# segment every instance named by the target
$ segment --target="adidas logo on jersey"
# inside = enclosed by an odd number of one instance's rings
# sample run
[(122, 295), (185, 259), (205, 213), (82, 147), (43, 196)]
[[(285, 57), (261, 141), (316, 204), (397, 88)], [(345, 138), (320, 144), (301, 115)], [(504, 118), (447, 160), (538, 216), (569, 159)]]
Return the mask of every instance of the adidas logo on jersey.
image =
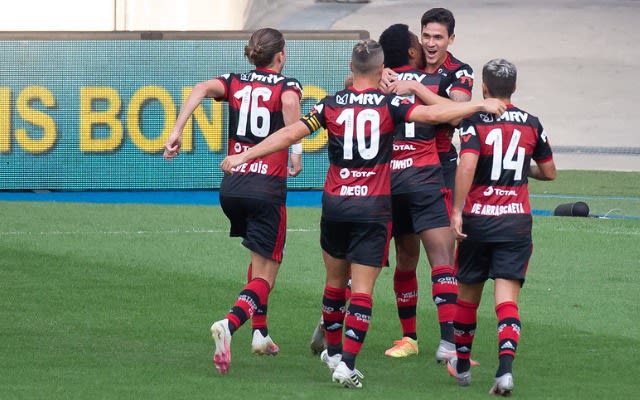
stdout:
[(468, 353), (470, 352), (470, 348), (466, 346), (461, 346), (463, 347), (456, 348), (457, 352), (462, 353)]

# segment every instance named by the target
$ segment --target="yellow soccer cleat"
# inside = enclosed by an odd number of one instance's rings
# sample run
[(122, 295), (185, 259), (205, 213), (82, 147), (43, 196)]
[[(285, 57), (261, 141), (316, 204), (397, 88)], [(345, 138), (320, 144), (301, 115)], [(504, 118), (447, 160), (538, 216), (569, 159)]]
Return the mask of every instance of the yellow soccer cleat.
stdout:
[(409, 337), (404, 337), (400, 340), (394, 341), (394, 346), (390, 348), (385, 351), (385, 355), (390, 357), (399, 358), (406, 357), (412, 355), (416, 355), (419, 353), (418, 344), (417, 340), (415, 340)]

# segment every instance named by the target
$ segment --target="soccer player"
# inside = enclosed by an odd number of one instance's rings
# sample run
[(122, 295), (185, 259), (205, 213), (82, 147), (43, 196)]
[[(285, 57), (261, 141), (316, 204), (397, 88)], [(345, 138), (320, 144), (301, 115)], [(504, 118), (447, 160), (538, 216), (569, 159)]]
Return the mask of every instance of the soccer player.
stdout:
[[(425, 56), (425, 72), (433, 76), (439, 80), (438, 84), (430, 86), (439, 95), (457, 102), (471, 101), (474, 78), (473, 69), (467, 64), (454, 57), (447, 48), (455, 42), (455, 18), (450, 10), (443, 8), (433, 8), (426, 11), (421, 18), (421, 42)], [(441, 163), (446, 187), (449, 191), (453, 190), (457, 160), (457, 152), (452, 143), (452, 139), (456, 124), (441, 124), (437, 130), (436, 142)], [(393, 71), (386, 69), (381, 81), (381, 86), (385, 89), (396, 79), (396, 75)], [(450, 196), (447, 201), (451, 202)]]
[(459, 290), (454, 325), (457, 357), (448, 362), (449, 371), (461, 386), (471, 384), (470, 359), (477, 322), (477, 312), (486, 280), (491, 279), (495, 281), (494, 291), (497, 328), (499, 364), (491, 394), (509, 395), (513, 389), (512, 363), (515, 356), (521, 331), (521, 325), (518, 307), (518, 295), (523, 284), (532, 250), (532, 220), (528, 191), (528, 179), (553, 180), (556, 176), (556, 170), (547, 136), (538, 118), (511, 104), (511, 97), (516, 88), (516, 67), (505, 59), (494, 59), (485, 64), (482, 71), (484, 97), (498, 99), (508, 104), (507, 110), (498, 118), (483, 112), (476, 113), (461, 122), (461, 157), (456, 176), (451, 226), (459, 242), (457, 253)]
[[(247, 275), (248, 280), (228, 314), (211, 326), (211, 333), (216, 347), (213, 360), (220, 374), (226, 373), (231, 363), (230, 338), (242, 324), (251, 318), (253, 327), (252, 352), (261, 355), (277, 355), (279, 348), (270, 337), (267, 326), (267, 308), (269, 294), (274, 285), (283, 254), (286, 235), (286, 175), (296, 176), (301, 170), (301, 144), (296, 143), (293, 150), (292, 167), (288, 170), (288, 150), (284, 149), (242, 165), (234, 174), (223, 178), (220, 189), (221, 206), (231, 225), (230, 236), (243, 238), (243, 244), (250, 252), (250, 262)], [(295, 79), (281, 75), (286, 60), (285, 41), (281, 32), (268, 27), (254, 32), (245, 48), (245, 55), (256, 68), (246, 73), (230, 73), (197, 84), (183, 106), (165, 146), (164, 156), (168, 161), (179, 154), (182, 131), (187, 120), (205, 96), (229, 103), (228, 154), (235, 154), (251, 148), (282, 127), (300, 119), (301, 84)]]
[[(363, 375), (355, 368), (356, 358), (365, 340), (372, 313), (372, 292), (382, 266), (387, 264), (391, 225), (390, 164), (393, 145), (393, 133), (396, 123), (417, 121), (427, 123), (437, 123), (451, 120), (479, 109), (492, 113), (500, 113), (505, 108), (503, 103), (496, 100), (476, 103), (418, 106), (409, 98), (386, 96), (376, 88), (383, 69), (383, 54), (380, 45), (373, 40), (359, 41), (354, 47), (350, 65), (353, 77), (353, 85), (321, 100), (310, 113), (294, 124), (285, 127), (256, 146), (239, 154), (229, 156), (220, 164), (225, 173), (232, 173), (249, 161), (283, 149), (322, 127), (328, 128), (328, 143), (329, 167), (324, 187), (320, 235), (326, 274), (326, 280), (322, 304), (327, 350), (322, 352), (321, 358), (332, 371), (332, 380), (348, 388), (361, 388)], [(351, 295), (348, 307), (346, 306), (345, 293), (349, 277), (351, 277)]]
[[(450, 252), (454, 244), (454, 238), (449, 228), (449, 212), (445, 198), (442, 170), (436, 146), (436, 126), (416, 123), (402, 123), (395, 126), (391, 182), (393, 221), (393, 234), (396, 253), (396, 267), (393, 280), (397, 307), (403, 335), (393, 346), (385, 351), (385, 355), (398, 358), (419, 353), (416, 325), (416, 309), (418, 302), (418, 283), (416, 272), (420, 254), (420, 241), (424, 246), (431, 268), (432, 296), (437, 308), (440, 331), (440, 343), (435, 354), (437, 362), (444, 362), (456, 352), (453, 340), (453, 318), (455, 311), (457, 288)], [(425, 100), (428, 104), (451, 102), (432, 92), (429, 88), (437, 88), (441, 80), (437, 75), (424, 73), (424, 53), (417, 36), (405, 24), (395, 24), (386, 29), (379, 39), (384, 52), (385, 66), (396, 72), (398, 81), (410, 81), (424, 88), (423, 95), (430, 96)]]
[[(448, 47), (454, 43), (455, 37), (455, 19), (450, 10), (443, 8), (432, 8), (424, 13), (421, 19), (421, 42), (425, 53), (426, 63), (425, 72), (438, 76), (440, 80), (438, 87), (438, 94), (457, 102), (471, 101), (474, 78), (473, 69), (467, 64), (459, 60), (448, 51)], [(438, 127), (436, 139), (440, 160), (442, 165), (446, 188), (453, 190), (456, 169), (458, 158), (456, 150), (452, 143), (452, 138), (455, 127), (449, 124), (443, 124)]]

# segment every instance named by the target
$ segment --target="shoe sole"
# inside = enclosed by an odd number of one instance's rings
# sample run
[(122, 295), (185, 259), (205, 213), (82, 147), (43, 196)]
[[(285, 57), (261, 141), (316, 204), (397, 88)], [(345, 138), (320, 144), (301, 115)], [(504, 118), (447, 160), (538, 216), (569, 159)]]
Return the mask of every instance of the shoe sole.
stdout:
[(401, 353), (397, 353), (385, 351), (385, 356), (391, 357), (394, 358), (403, 358), (418, 354), (418, 351), (404, 351)]
[(346, 388), (353, 389), (358, 389), (362, 388), (362, 384), (358, 382), (360, 384), (358, 385), (354, 384), (349, 378), (344, 378), (340, 377), (338, 378), (332, 377), (332, 381), (338, 383), (342, 386)]
[(230, 344), (226, 339), (226, 330), (220, 325), (213, 324), (215, 325), (211, 327), (211, 332), (216, 348), (213, 357), (213, 361), (217, 370), (218, 370), (220, 374), (226, 374), (230, 366), (231, 361)]
[(262, 356), (276, 356), (279, 352), (279, 348), (278, 346), (274, 344), (273, 346), (267, 346), (266, 348), (256, 347), (252, 347), (252, 352), (257, 355)]

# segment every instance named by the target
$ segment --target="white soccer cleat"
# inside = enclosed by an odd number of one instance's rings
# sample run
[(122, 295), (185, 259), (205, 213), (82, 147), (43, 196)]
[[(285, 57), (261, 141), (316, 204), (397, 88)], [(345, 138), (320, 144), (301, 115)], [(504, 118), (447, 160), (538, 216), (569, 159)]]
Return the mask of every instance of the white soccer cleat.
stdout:
[(514, 386), (513, 377), (511, 373), (505, 373), (499, 377), (495, 378), (495, 382), (489, 393), (490, 394), (498, 396), (510, 396), (513, 390)]
[(324, 349), (326, 350), (323, 350), (320, 356), (321, 361), (325, 363), (332, 373), (334, 372), (338, 365), (341, 361), (342, 355), (338, 353), (332, 356), (328, 356), (328, 350)]
[(256, 329), (253, 333), (252, 344), (251, 343), (252, 352), (259, 355), (277, 355), (279, 351), (279, 346), (274, 343), (270, 335), (263, 336), (260, 331)]
[(440, 340), (439, 345), (435, 353), (436, 362), (442, 364), (447, 363), (448, 360), (456, 356), (456, 349), (455, 344), (444, 340)]
[(458, 358), (454, 357), (447, 360), (447, 369), (449, 374), (456, 379), (456, 382), (461, 386), (470, 386), (472, 381), (471, 374), (470, 370), (460, 373), (457, 372), (457, 359)]
[(223, 319), (212, 324), (210, 330), (216, 347), (213, 358), (213, 361), (217, 369), (221, 374), (225, 374), (229, 369), (231, 362), (231, 354), (230, 350), (231, 336), (228, 325), (228, 319)]
[(346, 388), (362, 388), (362, 384), (359, 380), (364, 378), (364, 376), (361, 372), (354, 368), (353, 370), (349, 369), (344, 362), (340, 361), (340, 362), (333, 372), (332, 377), (332, 381), (338, 383)]
[(326, 342), (324, 334), (324, 324), (322, 318), (321, 318), (313, 332), (311, 339), (310, 346), (311, 352), (315, 355), (320, 353), (326, 349)]

